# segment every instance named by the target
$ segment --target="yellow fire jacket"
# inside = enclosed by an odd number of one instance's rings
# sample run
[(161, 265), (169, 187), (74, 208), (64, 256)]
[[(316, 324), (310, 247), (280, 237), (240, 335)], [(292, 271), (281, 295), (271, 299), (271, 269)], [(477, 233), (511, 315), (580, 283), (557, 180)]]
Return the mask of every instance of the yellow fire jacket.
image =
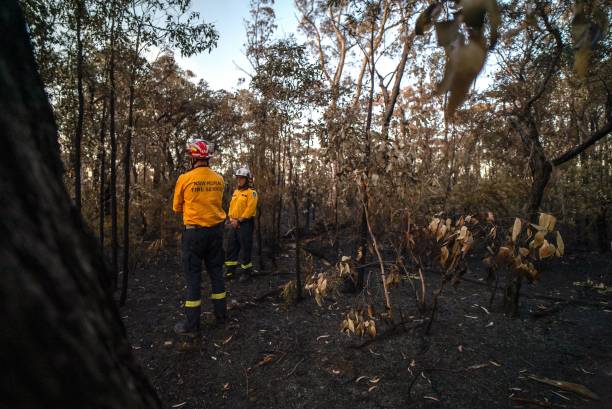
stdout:
[(214, 171), (208, 167), (197, 167), (179, 176), (175, 187), (173, 205), (174, 212), (179, 213), (183, 213), (183, 221), (185, 225), (197, 225), (205, 227), (210, 227), (218, 224), (224, 221), (226, 217), (226, 213), (222, 208), (222, 199), (224, 188), (224, 182), (222, 177)]
[(251, 187), (244, 189), (236, 189), (233, 193), (229, 208), (229, 217), (235, 219), (248, 219), (254, 217), (256, 213), (258, 198), (257, 192)]

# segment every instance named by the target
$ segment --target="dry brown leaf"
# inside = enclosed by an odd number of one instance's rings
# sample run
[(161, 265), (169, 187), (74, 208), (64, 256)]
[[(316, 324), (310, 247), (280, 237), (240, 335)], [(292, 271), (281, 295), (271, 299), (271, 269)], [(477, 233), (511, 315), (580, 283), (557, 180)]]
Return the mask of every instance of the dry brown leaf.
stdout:
[[(446, 116), (448, 118), (452, 117), (457, 108), (465, 99), (469, 90), (472, 81), (475, 75), (471, 78), (467, 75), (461, 75), (459, 70), (461, 49), (468, 46), (457, 46), (449, 52), (443, 78), (436, 90), (440, 95), (450, 91), (449, 99), (447, 103)], [(457, 40), (457, 42), (461, 42), (461, 40)]]
[(350, 317), (347, 321), (349, 331), (355, 333), (355, 326), (353, 320), (351, 320)]
[(530, 252), (529, 249), (522, 247), (520, 247), (519, 250), (519, 254), (524, 257), (528, 256)]
[(504, 259), (511, 257), (512, 253), (511, 249), (509, 247), (501, 246), (498, 252), (498, 257)]
[(375, 323), (374, 325), (374, 321), (370, 321), (370, 325), (368, 327), (368, 332), (371, 338), (375, 338), (377, 333)]
[(533, 247), (537, 248), (543, 244), (545, 240), (544, 238), (545, 236), (543, 232), (542, 231), (538, 231), (535, 235), (533, 240), (530, 245), (530, 246), (533, 245)]
[(372, 319), (373, 319), (375, 315), (375, 311), (373, 306), (371, 305), (373, 304), (368, 304), (367, 310), (369, 318)]
[(445, 21), (439, 22), (435, 24), (435, 29), (438, 45), (442, 47), (448, 47), (458, 38), (459, 34), (459, 29), (460, 25), (457, 20), (452, 20), (450, 21)]
[(517, 240), (522, 228), (522, 223), (520, 219), (518, 218), (516, 218), (513, 225), (512, 234), (511, 239), (512, 237), (512, 242), (516, 242), (516, 240)]
[(486, 363), (473, 365), (467, 368), (467, 370), (471, 370), (480, 369), (488, 366), (491, 364), (488, 362)]
[(468, 233), (468, 230), (466, 226), (462, 226), (460, 230), (459, 237), (458, 235), (458, 240), (463, 240), (467, 237)]
[(430, 28), (433, 20), (439, 15), (442, 10), (442, 6), (439, 2), (435, 2), (430, 5), (421, 13), (417, 19), (415, 26), (415, 33), (418, 35), (423, 35), (426, 30)]
[(563, 390), (569, 391), (590, 399), (596, 400), (600, 399), (598, 395), (593, 392), (583, 385), (564, 381), (550, 379), (545, 377), (541, 377), (531, 374), (529, 378), (538, 382), (553, 386)]
[(542, 245), (539, 249), (539, 257), (542, 259), (549, 257), (555, 254), (556, 249), (554, 245), (551, 244), (546, 240), (545, 239)]
[(448, 260), (449, 255), (449, 251), (446, 245), (441, 248), (440, 255), (440, 263), (443, 265), (445, 265), (447, 260)]
[(437, 241), (440, 241), (445, 235), (448, 229), (446, 225), (441, 225), (437, 231), (436, 237)]
[(540, 213), (539, 219), (538, 223), (540, 227), (548, 232), (549, 232), (553, 231), (556, 223), (556, 218), (553, 216), (549, 214), (544, 213)]
[(255, 365), (255, 367), (259, 367), (270, 363), (274, 360), (274, 355), (272, 354), (266, 354), (263, 359)]
[(564, 254), (564, 243), (560, 233), (557, 230), (556, 238), (557, 250), (558, 256), (563, 256)]

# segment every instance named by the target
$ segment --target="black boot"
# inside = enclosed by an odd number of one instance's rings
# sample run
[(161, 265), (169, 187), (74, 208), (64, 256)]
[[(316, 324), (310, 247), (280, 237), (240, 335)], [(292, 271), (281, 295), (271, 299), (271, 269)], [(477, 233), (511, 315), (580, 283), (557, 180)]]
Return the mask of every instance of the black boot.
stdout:
[(174, 325), (174, 331), (177, 335), (186, 337), (193, 338), (197, 337), (199, 334), (199, 330), (197, 329), (189, 328), (187, 322), (183, 321), (178, 323)]
[(192, 337), (199, 335), (200, 329), (200, 306), (195, 307), (185, 307), (186, 320), (178, 323), (174, 326), (174, 330), (177, 335), (187, 336)]
[(213, 299), (213, 306), (215, 318), (215, 326), (224, 326), (228, 319), (226, 298), (221, 299)]
[(251, 278), (251, 273), (250, 269), (246, 269), (241, 271), (240, 276), (238, 281), (241, 283), (245, 283), (250, 281), (252, 277)]

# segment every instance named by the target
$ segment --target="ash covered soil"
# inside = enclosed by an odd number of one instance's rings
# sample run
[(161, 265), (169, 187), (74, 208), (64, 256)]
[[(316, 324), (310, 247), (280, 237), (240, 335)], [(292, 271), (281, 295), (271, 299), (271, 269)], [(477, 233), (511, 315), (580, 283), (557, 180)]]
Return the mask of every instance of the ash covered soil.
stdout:
[[(293, 278), (292, 250), (279, 258), (278, 266), (245, 284), (230, 283), (230, 324), (220, 328), (214, 326), (210, 306), (205, 297), (210, 293), (209, 282), (204, 273), (202, 339), (194, 344), (185, 344), (173, 334), (172, 326), (182, 318), (180, 307), (184, 292), (180, 258), (176, 252), (163, 253), (132, 274), (128, 302), (122, 314), (134, 352), (167, 408), (532, 408), (540, 407), (581, 408), (610, 408), (612, 400), (612, 293), (574, 283), (589, 281), (612, 286), (612, 257), (591, 253), (574, 254), (546, 266), (539, 283), (522, 286), (521, 318), (511, 320), (501, 312), (496, 303), (489, 309), (490, 288), (464, 280), (457, 288), (446, 288), (439, 301), (438, 313), (428, 336), (423, 336), (422, 320), (430, 315), (417, 312), (413, 287), (404, 276), (399, 287), (392, 290), (391, 297), (397, 316), (400, 311), (405, 324), (391, 329), (392, 325), (377, 320), (378, 337), (372, 340), (342, 333), (339, 327), (347, 312), (364, 300), (364, 296), (338, 293), (328, 296), (320, 308), (306, 292), (304, 300), (295, 305), (286, 305), (275, 289)], [(532, 376), (581, 384), (599, 396), (597, 400), (536, 381)], [(383, 311), (380, 286), (373, 285), (372, 298), (378, 311)], [(432, 273), (426, 276), (429, 298), (441, 279)], [(465, 277), (480, 281), (484, 275), (475, 259), (472, 270)], [(530, 297), (535, 294), (584, 301), (580, 304)], [(314, 271), (332, 270), (316, 261)], [(374, 266), (370, 280), (376, 283), (379, 279)]]

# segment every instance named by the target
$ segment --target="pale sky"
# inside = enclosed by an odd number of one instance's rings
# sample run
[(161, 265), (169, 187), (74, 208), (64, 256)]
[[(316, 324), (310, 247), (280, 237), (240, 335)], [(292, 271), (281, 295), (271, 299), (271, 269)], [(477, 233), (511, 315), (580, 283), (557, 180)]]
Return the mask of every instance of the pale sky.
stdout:
[[(213, 49), (211, 53), (205, 53), (188, 58), (183, 58), (177, 52), (175, 56), (181, 68), (193, 71), (198, 80), (203, 78), (214, 89), (224, 89), (229, 90), (237, 88), (239, 78), (247, 76), (236, 65), (248, 71), (250, 70), (250, 66), (246, 59), (244, 43), (246, 38), (245, 20), (249, 19), (249, 0), (192, 0), (192, 10), (200, 13), (200, 17), (203, 21), (214, 24), (219, 36), (217, 48)], [(296, 13), (293, 0), (277, 0), (273, 6), (276, 14), (276, 23), (278, 27), (276, 33), (277, 37), (285, 37), (292, 33), (297, 34), (298, 19)]]
[[(217, 47), (209, 53), (204, 53), (184, 59), (177, 51), (175, 57), (181, 68), (192, 71), (196, 76), (196, 80), (204, 79), (212, 89), (219, 89), (234, 90), (239, 88), (238, 79), (248, 77), (239, 67), (249, 72), (251, 68), (245, 56), (245, 48), (244, 44), (246, 37), (245, 20), (249, 20), (249, 0), (192, 0), (192, 10), (200, 13), (200, 17), (203, 21), (214, 24), (219, 36)], [(276, 0), (273, 7), (275, 11), (277, 28), (276, 33), (276, 38), (282, 38), (294, 33), (299, 41), (304, 41), (304, 37), (297, 30), (298, 22), (297, 11), (294, 4), (294, 0)], [(494, 55), (490, 55), (484, 68), (476, 81), (475, 88), (484, 89), (490, 82), (490, 75), (494, 70)], [(387, 61), (382, 60), (380, 65), (382, 73), (392, 72), (397, 61), (393, 60)], [(248, 86), (248, 82), (239, 87)], [(427, 35), (433, 36), (433, 32)]]

